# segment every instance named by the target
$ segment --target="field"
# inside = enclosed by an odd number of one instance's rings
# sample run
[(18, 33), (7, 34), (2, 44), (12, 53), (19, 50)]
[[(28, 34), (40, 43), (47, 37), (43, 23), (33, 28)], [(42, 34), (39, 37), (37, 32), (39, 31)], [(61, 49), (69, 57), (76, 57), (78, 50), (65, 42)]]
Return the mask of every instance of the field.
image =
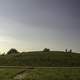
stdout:
[(57, 51), (44, 52), (40, 51), (39, 52), (35, 51), (37, 52), (25, 52), (18, 54), (13, 55), (15, 54), (12, 55), (1, 55), (0, 58), (0, 66), (25, 66), (40, 67), (80, 67), (80, 54), (76, 53), (68, 53)]
[(25, 52), (17, 54), (13, 55), (15, 54), (5, 55), (0, 55), (0, 80), (80, 80), (80, 54), (76, 53), (67, 53), (58, 51), (54, 51), (46, 52), (37, 51), (35, 52)]
[(53, 67), (55, 68), (41, 68), (27, 69), (13, 69), (9, 68), (8, 70), (8, 68), (4, 68), (0, 69), (0, 80), (80, 80), (80, 68), (71, 68), (67, 67), (63, 68), (59, 68)]
[(22, 69), (12, 69), (4, 68), (0, 68), (0, 80), (11, 80), (14, 75), (24, 70)]

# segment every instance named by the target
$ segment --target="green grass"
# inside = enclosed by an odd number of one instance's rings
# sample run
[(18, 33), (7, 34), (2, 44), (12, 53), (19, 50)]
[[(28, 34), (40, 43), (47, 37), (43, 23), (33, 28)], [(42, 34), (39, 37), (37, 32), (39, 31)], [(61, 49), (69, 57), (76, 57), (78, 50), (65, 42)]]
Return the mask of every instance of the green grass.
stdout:
[[(24, 71), (22, 70), (26, 70), (25, 75), (26, 75), (23, 80), (80, 80), (80, 54), (74, 53), (68, 53), (57, 51), (46, 52), (42, 52), (38, 51), (40, 52), (26, 52), (21, 54), (13, 55), (1, 55), (0, 58), (0, 80), (14, 80), (14, 78), (18, 73)], [(28, 67), (28, 69), (25, 68)], [(45, 67), (47, 68), (42, 68)]]
[(53, 68), (49, 69), (51, 68), (48, 68), (44, 69), (35, 69), (28, 73), (25, 79), (26, 80), (80, 80), (80, 69), (75, 69), (71, 68), (73, 69), (69, 68), (54, 68), (56, 69)]
[[(34, 69), (30, 69), (32, 70), (26, 69), (25, 75), (26, 74), (25, 78), (22, 80), (80, 80), (80, 68), (36, 68)], [(0, 80), (15, 80), (13, 79), (14, 75), (21, 71), (21, 69), (10, 69), (2, 68), (4, 69), (0, 69)]]
[(52, 51), (50, 52), (27, 52), (20, 54), (14, 55), (10, 55), (0, 56), (0, 66), (31, 66), (36, 67), (34, 66), (39, 67), (47, 67), (45, 66), (50, 67), (68, 67), (66, 66), (70, 67), (74, 66), (72, 67), (80, 67), (80, 54), (74, 53), (68, 53), (57, 51)]
[(24, 69), (12, 69), (4, 68), (0, 68), (0, 80), (11, 80), (12, 77), (23, 70)]

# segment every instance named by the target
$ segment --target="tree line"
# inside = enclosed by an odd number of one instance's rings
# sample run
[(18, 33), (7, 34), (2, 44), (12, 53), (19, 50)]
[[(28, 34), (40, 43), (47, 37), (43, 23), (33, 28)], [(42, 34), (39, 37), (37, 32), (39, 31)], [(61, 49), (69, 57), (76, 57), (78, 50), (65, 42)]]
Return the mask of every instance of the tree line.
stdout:
[[(17, 49), (13, 48), (11, 48), (6, 54), (10, 55), (19, 54), (20, 53)], [(49, 52), (52, 51), (48, 48), (45, 48), (41, 51), (44, 52)], [(72, 49), (68, 50), (69, 49), (65, 49), (65, 53), (72, 53)]]

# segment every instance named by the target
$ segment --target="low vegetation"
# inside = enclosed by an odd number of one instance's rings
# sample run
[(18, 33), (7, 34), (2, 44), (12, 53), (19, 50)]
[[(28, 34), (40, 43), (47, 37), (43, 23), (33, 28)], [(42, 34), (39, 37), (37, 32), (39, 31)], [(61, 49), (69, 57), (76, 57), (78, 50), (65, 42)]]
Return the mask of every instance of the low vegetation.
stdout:
[[(80, 68), (37, 68), (33, 69), (29, 69), (31, 70), (27, 69), (25, 69), (27, 70), (23, 73), (19, 74), (17, 73), (20, 73), (20, 70), (22, 73), (21, 69), (0, 69), (0, 79), (3, 80), (80, 80)], [(18, 78), (18, 75), (22, 75), (22, 77), (19, 77), (20, 78), (19, 79), (15, 79), (15, 76), (17, 76)], [(24, 77), (23, 74), (24, 74), (26, 75)], [(23, 79), (20, 79), (21, 78), (23, 77)]]
[(26, 75), (25, 79), (23, 80), (80, 80), (80, 69), (78, 68), (79, 69), (75, 68), (77, 69), (71, 68), (47, 68), (43, 69), (34, 69)]
[(3, 80), (80, 80), (80, 54), (78, 53), (73, 53), (72, 50), (68, 51), (66, 50), (65, 52), (61, 51), (50, 51), (50, 50), (46, 48), (42, 51), (38, 51), (28, 52), (23, 52), (21, 53), (14, 49), (11, 49), (7, 54), (1, 55), (0, 56), (0, 79)]
[(12, 80), (14, 75), (15, 75), (20, 72), (24, 70), (25, 69), (14, 69), (4, 68), (0, 68), (0, 80)]
[(68, 52), (54, 51), (36, 51), (32, 52), (24, 52), (15, 54), (11, 54), (1, 55), (0, 58), (0, 66), (25, 66), (40, 67), (80, 67), (80, 54), (76, 53)]

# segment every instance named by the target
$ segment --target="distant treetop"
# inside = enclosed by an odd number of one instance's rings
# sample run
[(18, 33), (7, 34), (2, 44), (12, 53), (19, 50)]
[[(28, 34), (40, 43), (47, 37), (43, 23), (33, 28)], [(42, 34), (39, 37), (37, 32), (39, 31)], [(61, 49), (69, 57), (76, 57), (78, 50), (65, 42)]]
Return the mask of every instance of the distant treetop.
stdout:
[(45, 48), (44, 47), (43, 52), (49, 52), (51, 50), (47, 48)]
[(8, 54), (18, 54), (19, 53), (15, 48), (11, 48), (7, 53)]

